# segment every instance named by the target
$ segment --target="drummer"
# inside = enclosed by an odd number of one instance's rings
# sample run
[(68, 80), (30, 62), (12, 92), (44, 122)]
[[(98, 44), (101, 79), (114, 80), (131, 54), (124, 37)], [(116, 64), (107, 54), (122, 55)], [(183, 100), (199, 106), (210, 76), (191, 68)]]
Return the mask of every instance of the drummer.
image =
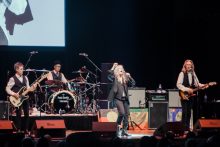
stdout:
[[(56, 60), (55, 62), (54, 60), (53, 69), (52, 71), (48, 73), (46, 84), (52, 85), (56, 85), (60, 88), (59, 89), (63, 86), (65, 86), (63, 85), (68, 83), (68, 82), (63, 73), (61, 71), (60, 73), (61, 67), (61, 62), (58, 60)], [(54, 88), (56, 89), (58, 88)], [(54, 90), (56, 91), (58, 90)]]

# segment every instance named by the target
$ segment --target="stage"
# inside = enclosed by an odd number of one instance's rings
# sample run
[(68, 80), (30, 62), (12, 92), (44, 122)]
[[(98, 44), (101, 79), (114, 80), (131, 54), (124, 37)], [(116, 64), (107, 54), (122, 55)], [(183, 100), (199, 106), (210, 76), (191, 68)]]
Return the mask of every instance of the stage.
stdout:
[[(31, 130), (35, 124), (35, 120), (61, 120), (63, 119), (65, 123), (66, 129), (67, 130), (91, 130), (92, 128), (92, 122), (94, 121), (98, 121), (98, 115), (94, 113), (94, 114), (59, 114), (54, 114), (36, 113), (38, 114), (33, 114), (29, 116), (29, 130)], [(13, 122), (15, 122), (15, 115), (10, 116), (10, 117)], [(23, 122), (23, 118), (22, 116), (22, 120)]]
[[(92, 132), (92, 123), (95, 122), (108, 122), (115, 123), (116, 121), (117, 116), (116, 109), (108, 109), (110, 110), (105, 109), (101, 109), (97, 113), (83, 114), (79, 114), (75, 113), (71, 114), (48, 114), (41, 112), (40, 114), (39, 112), (31, 113), (29, 117), (29, 131), (33, 132), (33, 130), (36, 125), (36, 120), (47, 120), (52, 123), (53, 121), (51, 120), (64, 120), (66, 131), (66, 136), (73, 133), (84, 132)], [(132, 135), (125, 139), (138, 139), (144, 136), (152, 136), (154, 131), (155, 130), (149, 129), (147, 127), (147, 120), (146, 122), (147, 116), (146, 109), (142, 109), (137, 112), (138, 108), (134, 113), (133, 111), (135, 110), (131, 109), (131, 114), (132, 118), (136, 118), (132, 120), (135, 120), (139, 125), (139, 127), (136, 126), (130, 123), (130, 119), (129, 122), (129, 129), (128, 132)], [(14, 113), (11, 117), (10, 115), (10, 120), (12, 120), (15, 124), (16, 117)], [(22, 121), (24, 121), (24, 118), (22, 114)], [(114, 128), (111, 132), (115, 132)], [(101, 129), (102, 130), (106, 128)]]

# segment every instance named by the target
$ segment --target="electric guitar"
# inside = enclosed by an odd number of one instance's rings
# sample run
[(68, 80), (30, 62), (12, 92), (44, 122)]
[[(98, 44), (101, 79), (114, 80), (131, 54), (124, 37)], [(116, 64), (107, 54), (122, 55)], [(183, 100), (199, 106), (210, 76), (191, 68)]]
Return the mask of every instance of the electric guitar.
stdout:
[[(22, 105), (23, 101), (28, 99), (30, 97), (26, 95), (31, 91), (34, 91), (29, 88), (28, 90), (26, 86), (24, 86), (18, 91), (19, 97), (17, 98), (13, 96), (9, 96), (9, 100), (14, 107), (18, 107)], [(30, 87), (34, 85), (35, 84), (39, 83), (47, 77), (48, 73), (47, 74), (43, 74), (36, 80), (32, 83)]]
[(189, 98), (196, 95), (194, 92), (198, 91), (199, 90), (205, 90), (203, 89), (207, 86), (210, 87), (208, 86), (213, 86), (217, 84), (216, 82), (210, 82), (206, 84), (202, 87), (198, 87), (193, 89), (193, 93), (192, 94), (191, 94), (186, 91), (181, 91), (180, 89), (179, 94), (179, 95), (182, 101), (183, 100), (189, 100)]

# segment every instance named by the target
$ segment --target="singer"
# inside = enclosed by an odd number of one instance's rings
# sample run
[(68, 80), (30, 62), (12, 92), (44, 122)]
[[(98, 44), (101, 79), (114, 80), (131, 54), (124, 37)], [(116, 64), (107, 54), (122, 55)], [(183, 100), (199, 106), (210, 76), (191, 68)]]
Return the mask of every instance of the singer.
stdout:
[[(133, 87), (135, 83), (135, 82), (133, 78), (131, 78), (130, 74), (125, 72), (125, 71), (122, 65), (118, 65), (118, 63), (114, 63), (112, 67), (109, 71), (110, 75), (112, 75), (107, 78), (112, 78), (113, 84), (111, 89), (109, 93), (108, 100), (110, 101), (114, 100), (118, 111), (117, 126), (117, 136), (129, 136), (128, 132), (127, 134), (128, 124), (129, 110), (129, 106), (128, 87), (130, 83)], [(122, 122), (123, 122), (122, 127), (122, 132), (120, 127)]]
[[(193, 94), (193, 88), (200, 87), (206, 88), (208, 87), (204, 85), (206, 84), (201, 84), (198, 79), (196, 75), (194, 70), (195, 68), (193, 62), (194, 61), (187, 59), (189, 60), (185, 60), (181, 71), (179, 74), (176, 85), (179, 90), (185, 92), (189, 94)], [(182, 111), (182, 122), (185, 126), (186, 128), (190, 129), (190, 122), (191, 114), (191, 110), (193, 110), (193, 122), (194, 124), (197, 120), (199, 116), (198, 115), (198, 107), (196, 110), (196, 107), (200, 104), (196, 104), (197, 95), (190, 97), (189, 100), (187, 100), (181, 99)]]

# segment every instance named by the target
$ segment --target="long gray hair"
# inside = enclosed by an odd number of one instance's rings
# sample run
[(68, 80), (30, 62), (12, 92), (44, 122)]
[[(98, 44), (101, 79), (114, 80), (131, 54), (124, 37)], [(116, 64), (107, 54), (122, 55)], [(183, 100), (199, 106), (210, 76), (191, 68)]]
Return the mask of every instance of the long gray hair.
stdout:
[[(123, 65), (119, 65), (115, 67), (114, 71), (114, 75), (116, 79), (120, 82), (122, 82), (119, 80), (119, 76), (120, 77), (124, 78), (123, 79), (122, 83), (127, 83), (128, 81), (128, 76), (127, 76), (125, 71)], [(122, 70), (122, 76), (120, 74)]]
[(187, 62), (191, 62), (192, 66), (192, 68), (193, 72), (195, 68), (194, 65), (193, 61), (189, 59), (187, 59), (187, 61), (186, 59), (184, 63), (181, 71), (184, 73), (186, 73), (186, 64)]

